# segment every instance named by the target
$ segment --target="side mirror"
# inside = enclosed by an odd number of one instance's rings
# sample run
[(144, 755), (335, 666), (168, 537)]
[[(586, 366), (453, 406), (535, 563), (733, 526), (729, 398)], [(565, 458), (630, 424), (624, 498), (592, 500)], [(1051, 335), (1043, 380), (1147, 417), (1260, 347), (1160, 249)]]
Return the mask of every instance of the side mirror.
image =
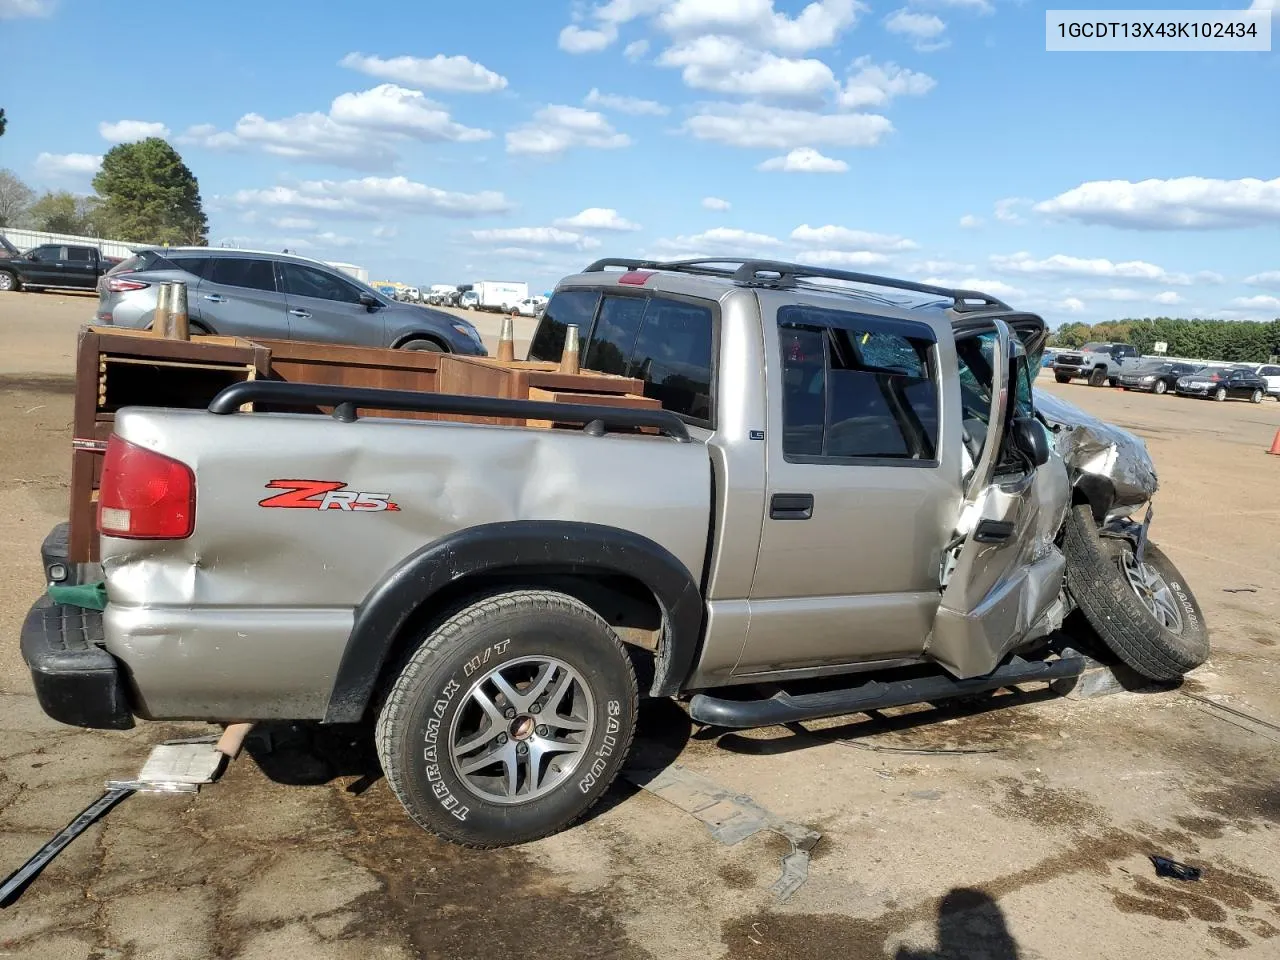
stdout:
[(369, 312), (373, 312), (379, 308), (381, 304), (376, 298), (369, 294), (365, 293), (361, 293), (359, 297), (359, 301)]
[(1031, 417), (1023, 417), (1013, 420), (1011, 439), (1017, 449), (1030, 460), (1035, 467), (1043, 466), (1050, 458), (1050, 448), (1045, 431), (1039, 421)]

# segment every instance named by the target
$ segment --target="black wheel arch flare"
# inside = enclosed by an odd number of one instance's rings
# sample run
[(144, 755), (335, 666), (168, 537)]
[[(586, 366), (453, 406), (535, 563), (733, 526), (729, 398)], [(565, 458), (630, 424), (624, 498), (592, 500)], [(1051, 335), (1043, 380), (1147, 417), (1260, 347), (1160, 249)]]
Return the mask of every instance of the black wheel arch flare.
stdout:
[(384, 575), (356, 610), (354, 622), (336, 677), (325, 716), (325, 723), (356, 722), (364, 715), (398, 636), (413, 615), (434, 596), (464, 578), (492, 571), (537, 573), (539, 568), (593, 574), (619, 574), (633, 577), (649, 587), (663, 612), (663, 625), (651, 695), (668, 697), (680, 691), (692, 670), (701, 640), (704, 606), (696, 578), (678, 558), (650, 538), (611, 526), (581, 522), (540, 520), (488, 523), (455, 532), (417, 550)]

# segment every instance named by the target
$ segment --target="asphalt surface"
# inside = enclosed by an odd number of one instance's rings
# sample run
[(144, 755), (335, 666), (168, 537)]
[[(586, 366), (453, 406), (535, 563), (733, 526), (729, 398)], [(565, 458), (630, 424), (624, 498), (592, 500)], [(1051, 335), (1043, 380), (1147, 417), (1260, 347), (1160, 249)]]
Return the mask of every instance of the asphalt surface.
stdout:
[[(365, 729), (273, 729), (216, 784), (194, 797), (132, 796), (73, 844), (0, 918), (0, 956), (31, 958), (247, 958), (694, 957), (937, 960), (960, 958), (1274, 958), (1280, 950), (1280, 732), (1280, 712), (1277, 661), (1280, 613), (1280, 459), (1264, 453), (1280, 425), (1280, 403), (1215, 403), (1050, 383), (1050, 389), (1146, 437), (1162, 476), (1153, 534), (1195, 591), (1210, 627), (1215, 652), (1180, 691), (1073, 701), (1035, 689), (948, 708), (921, 707), (698, 741), (678, 707), (650, 704), (643, 719), (647, 748), (822, 834), (806, 883), (783, 905), (770, 894), (787, 845), (768, 833), (725, 847), (701, 823), (654, 796), (620, 784), (587, 822), (566, 833), (516, 850), (473, 852), (439, 843), (410, 825), (379, 776)], [(42, 586), (36, 550), (43, 535), (67, 510), (73, 338), (94, 302), (78, 296), (0, 294), (0, 807), (0, 875), (16, 867), (100, 793), (104, 779), (134, 775), (154, 742), (211, 729), (200, 724), (144, 724), (124, 734), (61, 727), (40, 714), (16, 646), (20, 621)], [(1195, 884), (1156, 877), (1148, 855), (1160, 854), (1204, 868)]]

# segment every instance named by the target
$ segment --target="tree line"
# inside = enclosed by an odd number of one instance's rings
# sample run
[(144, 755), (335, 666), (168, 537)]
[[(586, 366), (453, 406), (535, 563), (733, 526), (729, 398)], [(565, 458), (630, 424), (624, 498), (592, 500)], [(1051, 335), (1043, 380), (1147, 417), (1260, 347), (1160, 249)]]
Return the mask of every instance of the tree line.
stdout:
[(1280, 319), (1267, 322), (1158, 317), (1135, 319), (1129, 318), (1095, 324), (1065, 323), (1054, 332), (1049, 343), (1050, 347), (1076, 348), (1090, 341), (1127, 343), (1133, 345), (1144, 355), (1154, 354), (1154, 343), (1166, 342), (1168, 356), (1232, 362), (1266, 362), (1280, 354)]
[(62, 190), (38, 194), (11, 170), (0, 170), (0, 227), (24, 228), (64, 234), (87, 235), (143, 243), (205, 245), (209, 231), (196, 177), (173, 148), (162, 138), (149, 138), (138, 142), (118, 145), (104, 155), (101, 168), (91, 183), (95, 193), (85, 196)]

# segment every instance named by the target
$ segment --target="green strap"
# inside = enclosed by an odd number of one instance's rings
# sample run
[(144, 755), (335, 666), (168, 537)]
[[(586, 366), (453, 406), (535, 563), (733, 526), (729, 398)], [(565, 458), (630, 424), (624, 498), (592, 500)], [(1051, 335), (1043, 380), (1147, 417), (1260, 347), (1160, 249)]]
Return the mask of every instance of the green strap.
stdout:
[(49, 585), (48, 594), (56, 604), (75, 606), (99, 611), (104, 610), (107, 603), (107, 594), (104, 580), (93, 583), (63, 586), (55, 585)]

